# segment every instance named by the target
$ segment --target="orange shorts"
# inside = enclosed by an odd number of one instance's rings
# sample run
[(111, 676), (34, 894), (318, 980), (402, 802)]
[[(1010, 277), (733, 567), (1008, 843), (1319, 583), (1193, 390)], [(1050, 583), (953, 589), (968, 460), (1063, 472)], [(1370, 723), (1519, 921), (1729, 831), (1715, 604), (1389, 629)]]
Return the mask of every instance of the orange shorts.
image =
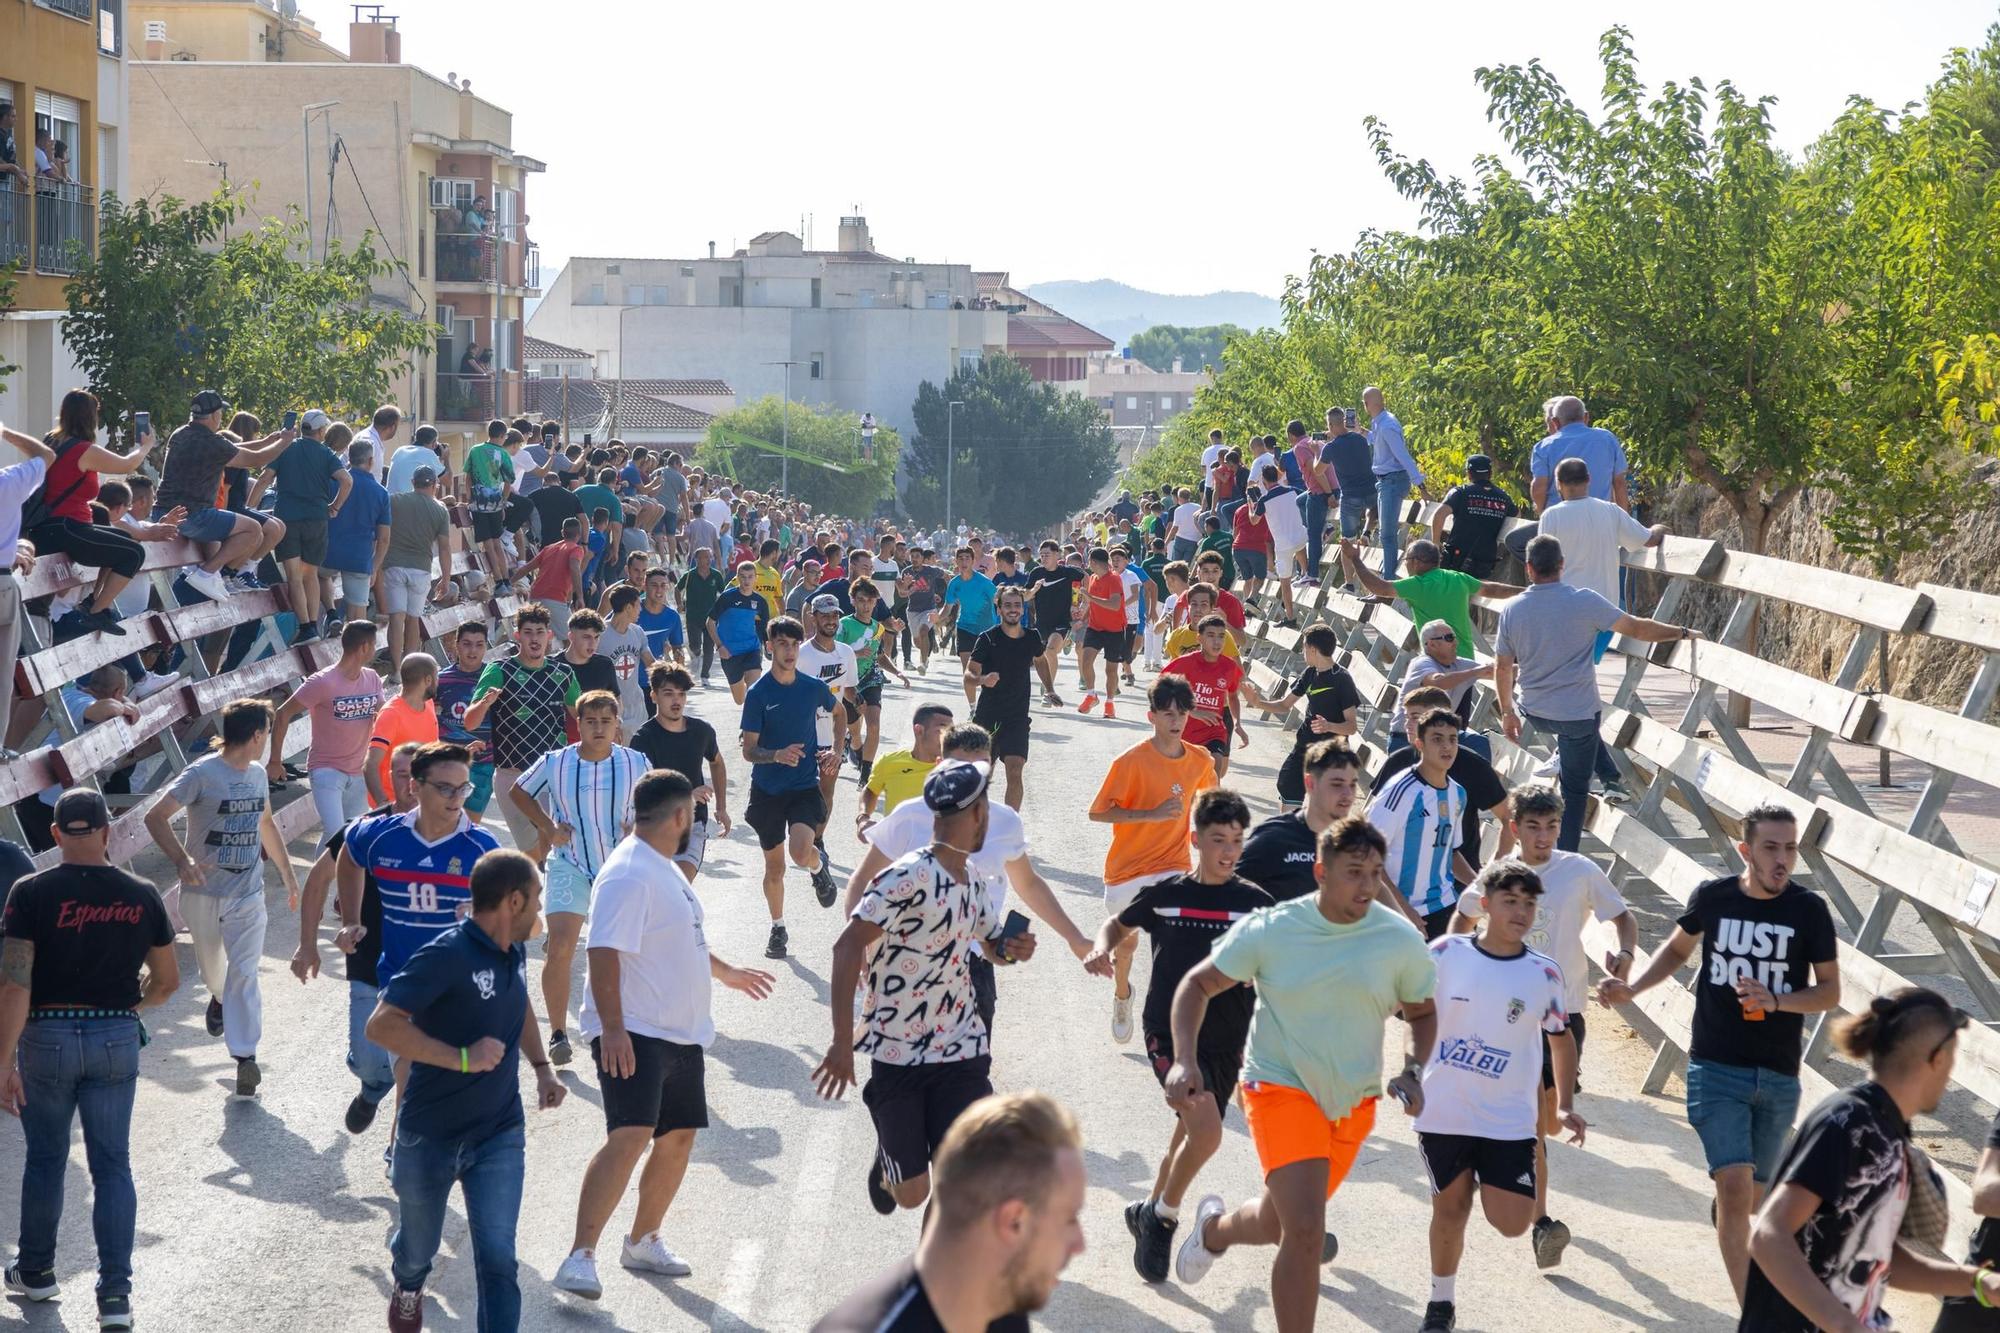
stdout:
[(1374, 1126), (1377, 1097), (1364, 1098), (1338, 1121), (1328, 1120), (1313, 1097), (1302, 1090), (1283, 1085), (1245, 1081), (1240, 1091), (1250, 1132), (1264, 1174), (1303, 1161), (1324, 1157), (1328, 1163), (1327, 1195), (1330, 1199), (1350, 1170), (1362, 1144)]

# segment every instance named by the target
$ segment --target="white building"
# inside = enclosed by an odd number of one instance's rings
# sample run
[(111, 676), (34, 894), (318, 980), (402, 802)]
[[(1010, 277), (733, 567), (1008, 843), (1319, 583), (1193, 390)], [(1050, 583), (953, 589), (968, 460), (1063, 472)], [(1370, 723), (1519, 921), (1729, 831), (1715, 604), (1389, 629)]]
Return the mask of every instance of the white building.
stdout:
[(579, 258), (570, 260), (550, 285), (527, 326), (533, 338), (587, 352), (598, 376), (631, 380), (723, 380), (741, 402), (786, 392), (787, 379), (793, 400), (870, 413), (908, 438), (914, 434), (911, 407), (923, 380), (941, 385), (958, 369), (1008, 347), (1008, 315), (980, 296), (971, 266), (892, 258), (876, 251), (864, 217), (843, 218), (836, 251), (807, 250), (798, 236), (784, 231), (762, 233), (730, 256), (687, 259)]

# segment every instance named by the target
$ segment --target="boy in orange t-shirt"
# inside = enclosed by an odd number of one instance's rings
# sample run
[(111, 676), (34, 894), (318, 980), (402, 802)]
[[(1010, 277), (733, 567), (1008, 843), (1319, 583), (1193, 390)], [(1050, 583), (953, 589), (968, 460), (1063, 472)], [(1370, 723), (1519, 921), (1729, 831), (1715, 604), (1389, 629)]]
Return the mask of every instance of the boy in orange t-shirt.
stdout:
[[(1196, 794), (1216, 785), (1215, 766), (1206, 750), (1182, 742), (1183, 731), (1194, 708), (1194, 690), (1185, 678), (1168, 672), (1153, 682), (1148, 697), (1152, 735), (1114, 760), (1089, 811), (1090, 820), (1114, 826), (1104, 871), (1106, 912), (1116, 916), (1147, 885), (1188, 872), (1191, 866), (1190, 813)], [(1122, 940), (1114, 953), (1113, 1037), (1120, 1044), (1130, 1041), (1132, 1030), (1130, 971), (1138, 940), (1135, 932)]]
[(400, 665), (400, 694), (386, 703), (377, 714), (363, 773), (372, 804), (379, 805), (394, 799), (390, 773), (391, 756), (400, 745), (411, 742), (428, 743), (440, 740), (435, 698), (437, 690), (438, 668), (436, 661), (426, 653), (406, 654)]
[(1092, 711), (1099, 699), (1095, 686), (1095, 663), (1101, 653), (1106, 663), (1107, 688), (1104, 700), (1104, 716), (1114, 718), (1121, 666), (1130, 660), (1131, 638), (1126, 634), (1125, 583), (1121, 576), (1112, 571), (1108, 551), (1097, 546), (1089, 552), (1089, 575), (1084, 584), (1086, 605), (1084, 637), (1078, 647), (1077, 658), (1080, 679), (1085, 695), (1078, 707), (1083, 714)]

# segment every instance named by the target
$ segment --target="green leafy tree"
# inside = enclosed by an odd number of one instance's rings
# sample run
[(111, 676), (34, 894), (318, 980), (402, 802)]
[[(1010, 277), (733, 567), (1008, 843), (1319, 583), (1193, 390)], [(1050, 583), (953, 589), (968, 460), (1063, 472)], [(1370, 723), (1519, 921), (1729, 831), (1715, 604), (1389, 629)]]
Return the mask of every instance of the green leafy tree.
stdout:
[(944, 521), (948, 403), (963, 403), (951, 415), (949, 434), (954, 457), (949, 473), (953, 518), (1025, 537), (1061, 520), (1092, 499), (1116, 472), (1116, 445), (1099, 405), (1035, 380), (1021, 363), (1001, 354), (954, 374), (942, 389), (925, 380), (911, 409), (917, 431), (909, 459), (910, 479), (903, 501), (918, 522), (928, 525)]
[[(18, 262), (0, 265), (0, 315), (13, 308), (17, 280), (16, 276), (21, 266)], [(6, 380), (20, 367), (0, 359), (0, 391), (4, 391)]]
[(782, 452), (786, 436), (784, 399), (770, 395), (717, 417), (708, 438), (698, 447), (696, 461), (706, 468), (728, 472), (753, 490), (776, 494), (787, 484), (791, 494), (811, 504), (817, 512), (866, 519), (891, 495), (901, 440), (893, 428), (879, 427), (874, 437), (872, 460), (863, 455), (858, 414), (831, 407), (792, 403), (789, 414), (789, 467)]
[(1220, 366), (1224, 347), (1230, 339), (1244, 334), (1244, 330), (1232, 324), (1199, 327), (1156, 325), (1134, 336), (1130, 344), (1132, 356), (1157, 371), (1169, 371), (1177, 358), (1185, 371), (1197, 371), (1206, 366)]

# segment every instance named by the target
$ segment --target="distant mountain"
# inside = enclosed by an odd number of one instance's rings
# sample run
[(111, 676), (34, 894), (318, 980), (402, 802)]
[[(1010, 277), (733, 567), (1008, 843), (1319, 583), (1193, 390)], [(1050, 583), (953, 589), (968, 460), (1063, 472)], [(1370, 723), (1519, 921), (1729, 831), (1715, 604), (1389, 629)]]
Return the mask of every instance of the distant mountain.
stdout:
[(1250, 292), (1223, 291), (1199, 295), (1173, 295), (1141, 290), (1110, 279), (1083, 281), (1055, 281), (1025, 286), (1024, 291), (1110, 338), (1121, 348), (1136, 334), (1158, 324), (1201, 327), (1229, 322), (1248, 329), (1278, 326), (1282, 317), (1278, 300)]

